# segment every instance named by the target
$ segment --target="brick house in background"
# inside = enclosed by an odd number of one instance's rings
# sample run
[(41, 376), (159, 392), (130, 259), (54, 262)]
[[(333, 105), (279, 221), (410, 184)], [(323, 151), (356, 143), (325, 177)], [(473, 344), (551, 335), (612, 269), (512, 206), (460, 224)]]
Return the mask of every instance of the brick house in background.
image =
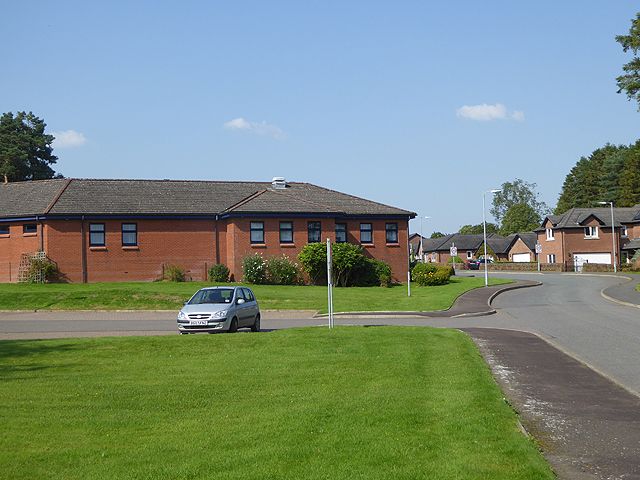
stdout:
[(542, 246), (541, 260), (545, 263), (555, 263), (564, 264), (566, 269), (580, 270), (584, 263), (612, 264), (613, 254), (612, 249), (615, 244), (615, 256), (618, 264), (627, 262), (640, 247), (640, 204), (633, 207), (614, 207), (614, 224), (612, 229), (611, 208), (573, 208), (560, 215), (550, 215), (545, 218), (540, 229), (536, 230), (539, 242)]
[(236, 281), (242, 279), (242, 258), (257, 252), (267, 256), (286, 255), (295, 260), (302, 247), (311, 242), (331, 241), (361, 244), (368, 256), (385, 261), (391, 266), (395, 281), (406, 281), (408, 266), (408, 222), (415, 213), (306, 183), (290, 182), (278, 177), (272, 182), (248, 182), (60, 179), (0, 184), (0, 282), (16, 281), (21, 255), (43, 250), (70, 282), (148, 281), (162, 278), (164, 265), (173, 264), (185, 268), (188, 278), (206, 280), (207, 268), (219, 262), (227, 265)]

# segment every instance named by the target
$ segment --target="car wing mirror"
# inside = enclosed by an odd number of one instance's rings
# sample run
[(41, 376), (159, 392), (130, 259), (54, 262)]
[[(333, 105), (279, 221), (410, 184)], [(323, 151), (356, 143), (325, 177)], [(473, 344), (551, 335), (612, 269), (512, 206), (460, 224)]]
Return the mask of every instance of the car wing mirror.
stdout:
[(240, 305), (245, 303), (245, 300), (241, 298), (239, 300), (238, 298), (236, 302), (239, 306)]

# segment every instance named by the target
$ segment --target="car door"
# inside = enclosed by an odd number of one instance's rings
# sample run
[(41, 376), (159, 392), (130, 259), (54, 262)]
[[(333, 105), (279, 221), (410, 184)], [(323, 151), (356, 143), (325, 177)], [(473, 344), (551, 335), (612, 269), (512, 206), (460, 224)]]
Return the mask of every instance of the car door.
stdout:
[(248, 288), (244, 288), (244, 293), (247, 305), (247, 309), (248, 319), (251, 325), (253, 325), (254, 320), (259, 311), (255, 297), (252, 291)]
[[(247, 319), (248, 315), (247, 310), (248, 304), (245, 297), (243, 288), (237, 288), (236, 291), (235, 305), (236, 309), (239, 327), (247, 326)], [(239, 300), (243, 300), (243, 303), (238, 303)]]

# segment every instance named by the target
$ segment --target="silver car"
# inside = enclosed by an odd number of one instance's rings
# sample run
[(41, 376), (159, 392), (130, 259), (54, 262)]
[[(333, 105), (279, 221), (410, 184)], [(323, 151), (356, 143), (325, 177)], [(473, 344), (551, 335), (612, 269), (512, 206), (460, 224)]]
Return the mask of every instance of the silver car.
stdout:
[(238, 287), (207, 287), (196, 292), (180, 311), (177, 318), (178, 330), (180, 334), (203, 332), (211, 333), (221, 331), (235, 332), (240, 328), (249, 328), (255, 332), (260, 331), (260, 312), (258, 303), (251, 289), (237, 286)]

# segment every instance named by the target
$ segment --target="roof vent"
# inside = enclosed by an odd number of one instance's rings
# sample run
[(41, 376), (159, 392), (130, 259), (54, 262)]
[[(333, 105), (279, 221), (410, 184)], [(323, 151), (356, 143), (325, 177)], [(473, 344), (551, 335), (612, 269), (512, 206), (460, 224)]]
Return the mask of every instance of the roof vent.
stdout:
[(287, 183), (285, 178), (283, 177), (273, 177), (272, 182), (271, 181), (273, 189), (286, 189), (287, 187)]

